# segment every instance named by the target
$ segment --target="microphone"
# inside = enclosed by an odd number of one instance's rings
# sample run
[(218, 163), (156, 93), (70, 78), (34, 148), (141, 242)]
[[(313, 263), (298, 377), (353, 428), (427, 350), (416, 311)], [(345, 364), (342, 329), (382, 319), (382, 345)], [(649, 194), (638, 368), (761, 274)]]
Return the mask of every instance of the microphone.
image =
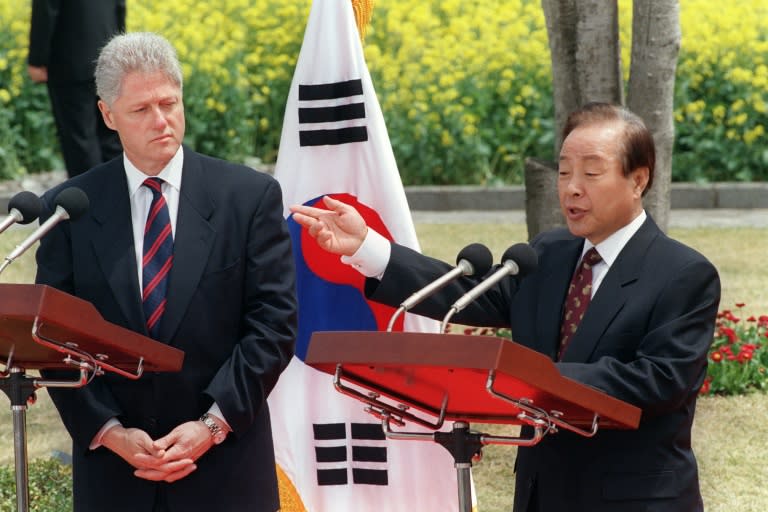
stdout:
[(8, 211), (9, 215), (0, 223), (0, 234), (15, 223), (26, 224), (30, 223), (38, 218), (42, 209), (42, 204), (40, 198), (34, 193), (27, 191), (22, 191), (13, 196), (10, 200), (8, 206)]
[(530, 245), (523, 243), (518, 243), (508, 248), (504, 253), (502, 257), (502, 262), (499, 268), (493, 272), (490, 276), (468, 291), (453, 304), (443, 320), (441, 327), (441, 332), (444, 332), (449, 319), (456, 313), (462, 310), (490, 288), (507, 276), (512, 275), (518, 275), (523, 276), (534, 271), (537, 267), (538, 263), (538, 256), (534, 250)]
[(8, 255), (0, 267), (0, 273), (16, 259), (53, 228), (57, 224), (63, 220), (71, 219), (74, 220), (78, 218), (86, 212), (89, 205), (89, 201), (87, 196), (81, 189), (74, 187), (69, 187), (61, 191), (54, 200), (55, 209), (54, 213)]
[(397, 310), (390, 319), (386, 332), (391, 332), (395, 321), (399, 315), (409, 310), (421, 302), (429, 296), (441, 289), (451, 281), (461, 276), (478, 275), (483, 275), (488, 272), (492, 264), (492, 255), (489, 249), (484, 245), (477, 243), (473, 243), (463, 248), (457, 256), (457, 266), (439, 278), (414, 293), (401, 303)]

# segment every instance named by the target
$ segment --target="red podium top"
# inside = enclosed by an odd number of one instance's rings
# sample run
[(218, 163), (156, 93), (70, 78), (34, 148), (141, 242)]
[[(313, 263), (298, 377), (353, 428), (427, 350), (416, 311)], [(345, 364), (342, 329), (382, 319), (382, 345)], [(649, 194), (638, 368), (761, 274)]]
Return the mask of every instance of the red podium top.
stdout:
[(491, 336), (468, 336), (444, 334), (387, 332), (316, 332), (311, 339), (305, 362), (323, 372), (335, 374), (337, 363), (341, 365), (344, 375), (363, 387), (434, 416), (439, 414), (444, 397), (448, 398), (446, 419), (456, 421), (477, 421), (493, 423), (518, 423), (517, 414), (521, 411), (516, 406), (489, 393), (486, 388), (489, 372), (495, 371), (494, 390), (507, 397), (530, 400), (530, 404), (547, 412), (558, 411), (563, 419), (576, 426), (588, 428), (592, 423), (595, 412), (600, 418), (600, 428), (637, 428), (641, 414), (640, 409), (610, 396), (598, 390), (562, 376), (551, 360), (542, 354), (505, 339)]
[(142, 357), (144, 371), (179, 371), (182, 367), (184, 352), (106, 321), (91, 303), (51, 287), (43, 285), (11, 284), (0, 284), (0, 356), (7, 360), (11, 352), (13, 365), (26, 369), (36, 369), (73, 368), (64, 363), (63, 350), (35, 342), (32, 335), (33, 326), (37, 322), (39, 329), (38, 336), (64, 343), (95, 356), (103, 357), (104, 363), (129, 371), (135, 370)]

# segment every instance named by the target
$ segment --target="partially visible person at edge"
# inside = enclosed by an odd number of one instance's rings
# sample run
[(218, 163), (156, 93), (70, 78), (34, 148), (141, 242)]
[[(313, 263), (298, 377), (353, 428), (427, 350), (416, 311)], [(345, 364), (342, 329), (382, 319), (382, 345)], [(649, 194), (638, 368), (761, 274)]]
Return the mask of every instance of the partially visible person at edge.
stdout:
[[(653, 138), (640, 118), (622, 107), (594, 102), (571, 114), (564, 129), (564, 140), (559, 158), (558, 195), (568, 228), (541, 233), (531, 243), (538, 255), (538, 269), (527, 278), (507, 277), (454, 317), (457, 323), (479, 326), (510, 327), (514, 341), (551, 357), (561, 374), (641, 408), (641, 422), (637, 430), (601, 430), (591, 439), (565, 430), (545, 437), (537, 446), (519, 448), (516, 464), (514, 512), (640, 512), (694, 512), (703, 510), (696, 460), (691, 445), (691, 431), (698, 391), (703, 384), (720, 296), (720, 281), (715, 267), (698, 252), (666, 236), (643, 209), (642, 198), (653, 182), (655, 155)], [(326, 210), (294, 205), (294, 217), (324, 249), (340, 255), (367, 276), (365, 292), (370, 298), (396, 307), (411, 293), (445, 273), (451, 266), (387, 241), (367, 227), (359, 214), (349, 205), (325, 197)], [(591, 263), (592, 280), (583, 287), (589, 306), (568, 343), (562, 344), (572, 330), (573, 319), (563, 320), (565, 300), (578, 263), (594, 247), (599, 261)], [(478, 281), (463, 277), (411, 311), (441, 320), (452, 303)]]
[[(63, 188), (78, 187), (90, 197), (90, 209), (82, 218), (58, 224), (42, 241), (37, 252), (37, 283), (47, 284), (91, 302), (108, 321), (185, 351), (183, 367), (179, 373), (147, 373), (135, 382), (109, 372), (77, 390), (50, 389), (50, 394), (73, 441), (74, 510), (78, 511), (175, 512), (197, 510), (274, 512), (280, 508), (267, 397), (293, 354), (297, 325), (295, 277), (290, 239), (284, 219), (280, 186), (272, 177), (246, 167), (201, 155), (182, 145), (185, 128), (181, 68), (170, 42), (151, 33), (129, 33), (112, 38), (99, 55), (96, 73), (99, 107), (106, 123), (120, 135), (124, 154), (66, 182), (44, 194), (45, 218), (53, 212), (53, 200)], [(170, 238), (173, 250), (162, 261), (171, 268), (167, 274), (149, 269), (154, 257), (143, 245)], [(168, 291), (155, 304), (141, 297), (155, 295), (165, 280)], [(150, 273), (159, 277), (146, 283)]]
[(107, 128), (98, 109), (94, 73), (95, 64), (100, 48), (114, 35), (125, 31), (126, 7), (125, 0), (32, 0), (28, 63), (28, 75), (33, 82), (46, 84), (61, 150), (68, 175), (72, 177), (121, 154), (122, 149), (117, 133)]

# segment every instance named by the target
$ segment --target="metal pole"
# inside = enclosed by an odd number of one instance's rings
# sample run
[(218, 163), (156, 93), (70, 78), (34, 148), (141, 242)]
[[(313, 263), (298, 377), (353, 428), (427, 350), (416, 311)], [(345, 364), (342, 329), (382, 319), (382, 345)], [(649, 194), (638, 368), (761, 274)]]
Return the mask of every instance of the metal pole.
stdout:
[(12, 405), (12, 412), (14, 435), (14, 442), (17, 512), (27, 512), (29, 508), (28, 467), (28, 459), (26, 437), (26, 406)]
[(471, 486), (471, 463), (456, 463), (458, 491), (459, 508), (459, 512), (472, 512)]

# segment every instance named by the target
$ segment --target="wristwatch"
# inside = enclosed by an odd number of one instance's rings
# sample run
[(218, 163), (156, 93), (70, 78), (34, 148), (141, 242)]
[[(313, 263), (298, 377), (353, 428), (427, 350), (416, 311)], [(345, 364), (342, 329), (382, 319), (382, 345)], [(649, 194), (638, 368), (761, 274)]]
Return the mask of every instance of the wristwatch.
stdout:
[(206, 413), (201, 416), (199, 420), (208, 428), (213, 439), (214, 444), (218, 445), (222, 443), (225, 439), (227, 434), (217, 422), (207, 413)]

